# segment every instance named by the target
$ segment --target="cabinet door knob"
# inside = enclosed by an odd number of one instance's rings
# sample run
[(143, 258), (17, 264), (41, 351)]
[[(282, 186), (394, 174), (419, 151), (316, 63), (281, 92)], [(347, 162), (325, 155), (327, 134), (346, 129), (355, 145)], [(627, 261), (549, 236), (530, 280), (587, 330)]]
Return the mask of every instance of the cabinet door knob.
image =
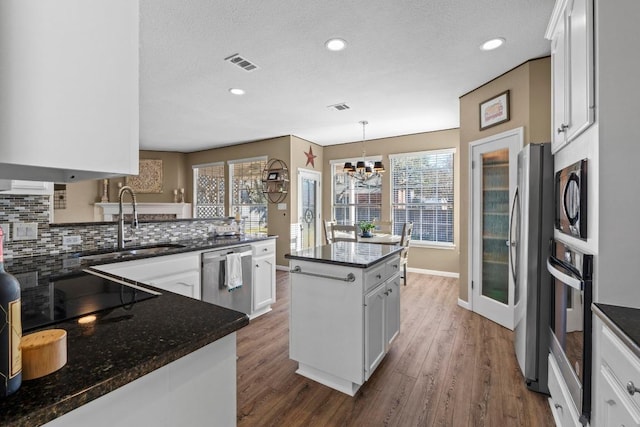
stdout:
[(562, 405), (558, 404), (560, 403), (555, 403), (554, 406), (557, 410), (558, 409), (562, 410)]
[(258, 268), (259, 268), (259, 264), (256, 264), (255, 267)]
[(381, 274), (377, 274), (376, 277), (377, 279), (381, 279), (382, 275), (381, 277)]
[(627, 390), (630, 395), (634, 395), (637, 391), (638, 392), (640, 393), (640, 389), (638, 389), (632, 381), (629, 381), (626, 386)]
[(559, 134), (565, 132), (568, 128), (569, 126), (565, 124), (561, 124), (561, 126), (557, 129), (557, 133)]

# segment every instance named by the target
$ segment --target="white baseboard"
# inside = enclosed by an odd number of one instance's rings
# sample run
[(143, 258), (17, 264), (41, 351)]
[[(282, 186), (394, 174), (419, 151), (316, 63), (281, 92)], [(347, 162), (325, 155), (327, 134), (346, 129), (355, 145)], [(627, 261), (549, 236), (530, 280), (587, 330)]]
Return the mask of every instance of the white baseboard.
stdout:
[(442, 271), (433, 270), (425, 269), (412, 268), (408, 268), (407, 271), (409, 272), (421, 274), (434, 275), (438, 276), (455, 278), (459, 278), (459, 273)]
[(290, 268), (289, 266), (276, 265), (276, 270), (286, 271), (289, 272)]
[(459, 298), (458, 301), (458, 306), (459, 306), (466, 309), (470, 311), (473, 309), (468, 301), (465, 301)]

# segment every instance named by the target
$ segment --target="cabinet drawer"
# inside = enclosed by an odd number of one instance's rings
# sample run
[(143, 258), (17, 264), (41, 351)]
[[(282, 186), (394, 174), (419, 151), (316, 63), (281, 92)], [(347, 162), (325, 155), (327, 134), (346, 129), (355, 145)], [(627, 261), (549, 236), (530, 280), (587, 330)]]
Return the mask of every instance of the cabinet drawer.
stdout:
[(568, 390), (562, 382), (562, 377), (554, 357), (550, 353), (549, 358), (548, 386), (551, 396), (549, 400), (553, 417), (557, 426), (570, 426), (581, 427), (577, 410), (572, 401)]
[(640, 387), (640, 361), (628, 348), (610, 329), (603, 327), (602, 332), (602, 337), (601, 356), (603, 365), (608, 366), (610, 374), (622, 391), (628, 396), (635, 410), (640, 412), (640, 393), (635, 393), (630, 396), (626, 390), (628, 381), (632, 381), (636, 387)]
[(392, 259), (386, 262), (386, 269), (387, 277), (391, 277), (400, 271), (400, 258), (398, 257), (393, 257)]
[(381, 263), (365, 271), (364, 275), (365, 291), (367, 292), (372, 289), (376, 286), (384, 281), (389, 277), (387, 273), (387, 267), (386, 263)]
[(271, 254), (275, 254), (275, 240), (268, 240), (268, 241), (256, 243), (252, 243), (253, 253), (254, 256), (267, 255)]

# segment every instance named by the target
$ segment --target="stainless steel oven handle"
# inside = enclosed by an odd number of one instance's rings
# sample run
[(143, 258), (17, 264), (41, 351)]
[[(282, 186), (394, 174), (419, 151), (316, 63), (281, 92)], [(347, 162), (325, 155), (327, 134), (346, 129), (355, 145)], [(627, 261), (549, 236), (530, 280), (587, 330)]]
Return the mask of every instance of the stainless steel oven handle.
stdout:
[(579, 279), (569, 275), (557, 269), (556, 266), (562, 267), (562, 263), (561, 263), (552, 257), (547, 257), (547, 268), (550, 274), (554, 277), (566, 284), (578, 290), (583, 290), (583, 281)]
[[(223, 255), (210, 258), (211, 257), (205, 257), (203, 261), (205, 262), (203, 263), (210, 263), (219, 261), (226, 260), (227, 255), (232, 254), (235, 252), (229, 252)], [(240, 257), (243, 257), (248, 256), (252, 254), (252, 251), (247, 251), (239, 253)]]

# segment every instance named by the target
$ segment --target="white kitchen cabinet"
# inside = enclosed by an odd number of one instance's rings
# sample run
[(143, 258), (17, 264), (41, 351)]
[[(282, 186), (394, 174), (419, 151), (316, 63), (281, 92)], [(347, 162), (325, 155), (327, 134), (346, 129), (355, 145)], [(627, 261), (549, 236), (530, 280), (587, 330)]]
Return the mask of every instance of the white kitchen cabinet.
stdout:
[(560, 369), (552, 353), (548, 357), (549, 362), (548, 383), (549, 390), (551, 397), (548, 399), (553, 417), (557, 426), (562, 427), (583, 427), (579, 420), (579, 415), (575, 406), (572, 401), (570, 393), (566, 385), (561, 376)]
[(0, 178), (65, 182), (138, 173), (139, 130), (138, 69), (139, 47), (139, 6), (137, 0), (58, 0), (54, 2), (38, 1), (1, 1), (0, 9), (0, 64), (7, 64), (0, 72), (0, 166)]
[(53, 195), (53, 183), (49, 182), (39, 181), (13, 180), (0, 180), (0, 195), (10, 194), (23, 195)]
[(366, 333), (365, 340), (365, 380), (368, 380), (370, 376), (374, 371), (387, 353), (393, 341), (399, 332), (400, 326), (400, 275), (396, 274), (390, 279), (386, 281), (365, 296), (365, 329)]
[(252, 302), (252, 308), (251, 319), (271, 310), (271, 306), (276, 300), (276, 277), (275, 240), (271, 239), (270, 240), (252, 243), (252, 250), (253, 254), (252, 261), (252, 283), (253, 287)]
[(595, 411), (597, 419), (593, 425), (600, 426), (640, 426), (640, 393), (633, 391), (629, 392), (628, 387), (640, 387), (640, 360), (598, 317), (594, 317), (596, 330), (600, 344), (600, 359), (595, 365), (597, 369), (597, 381), (598, 385), (595, 389)]
[(547, 31), (546, 36), (551, 42), (552, 80), (552, 153), (556, 152), (583, 132), (594, 122), (594, 81), (593, 0), (561, 0), (556, 3)]
[(96, 266), (95, 269), (157, 287), (161, 289), (196, 299), (201, 299), (200, 268), (200, 252), (195, 251), (187, 253), (148, 258), (136, 260)]
[(390, 259), (376, 263), (366, 268), (362, 268), (293, 259), (289, 265), (294, 272), (290, 274), (290, 358), (298, 362), (298, 373), (347, 394), (353, 396), (364, 382), (369, 379), (387, 352), (391, 341), (396, 337), (399, 330), (400, 301), (399, 296), (400, 288), (399, 255), (394, 254)]

